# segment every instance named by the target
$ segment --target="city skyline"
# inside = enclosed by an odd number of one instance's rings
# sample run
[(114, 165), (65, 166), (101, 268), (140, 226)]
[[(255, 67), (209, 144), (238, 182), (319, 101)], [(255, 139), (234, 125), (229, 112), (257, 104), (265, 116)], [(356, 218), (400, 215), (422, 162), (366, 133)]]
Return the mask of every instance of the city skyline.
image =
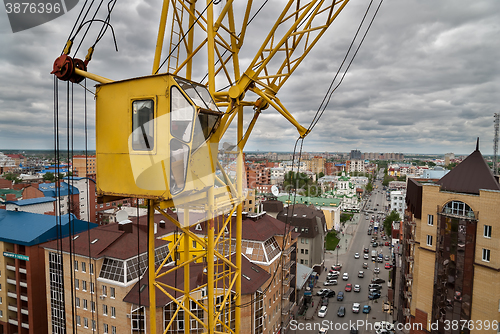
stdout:
[[(480, 148), (484, 155), (493, 154), (493, 113), (498, 112), (499, 72), (499, 49), (496, 42), (499, 30), (500, 3), (486, 0), (473, 2), (447, 0), (438, 2), (407, 0), (395, 2), (384, 2), (357, 56), (313, 132), (304, 141), (303, 151), (321, 151), (349, 152), (352, 148), (368, 152), (408, 152), (416, 154), (443, 154), (449, 152), (468, 154), (474, 150), (476, 137), (480, 137)], [(54, 148), (53, 92), (52, 63), (62, 49), (82, 5), (78, 4), (72, 11), (46, 24), (13, 34), (5, 11), (0, 11), (0, 40), (4, 46), (0, 51), (0, 149), (50, 149)], [(336, 21), (277, 95), (294, 117), (307, 127), (317, 110), (351, 42), (367, 4), (352, 0)], [(97, 46), (88, 71), (116, 80), (147, 75), (151, 69), (161, 2), (128, 0), (118, 5), (110, 20), (115, 29), (119, 53), (115, 51), (110, 31)], [(263, 111), (244, 151), (293, 151), (297, 131), (275, 111), (270, 108)], [(83, 88), (75, 85), (75, 148), (84, 149)], [(267, 3), (267, 15), (258, 16), (248, 33), (257, 36), (266, 35), (267, 23), (271, 22), (275, 3)], [(95, 150), (94, 115), (94, 102), (92, 94), (86, 96), (88, 112), (88, 147)], [(77, 57), (84, 58), (89, 45), (84, 43)], [(234, 128), (220, 142), (233, 140)], [(248, 45), (249, 59), (255, 54), (255, 45)], [(59, 82), (60, 94), (64, 99), (66, 84)], [(66, 146), (65, 132), (61, 130), (61, 148)], [(93, 92), (95, 83), (89, 80), (86, 87)], [(65, 125), (65, 117), (61, 115), (60, 123)], [(368, 16), (373, 15), (375, 2)], [(204, 73), (192, 79), (202, 79)], [(67, 110), (60, 106), (61, 113)]]

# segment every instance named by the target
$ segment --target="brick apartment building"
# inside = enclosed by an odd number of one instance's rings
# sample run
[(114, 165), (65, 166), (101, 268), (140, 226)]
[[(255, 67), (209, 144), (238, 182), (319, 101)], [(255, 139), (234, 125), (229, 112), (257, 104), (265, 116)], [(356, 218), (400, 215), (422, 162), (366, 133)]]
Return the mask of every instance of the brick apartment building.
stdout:
[[(63, 216), (59, 219), (53, 216), (17, 211), (0, 210), (0, 254), (3, 254), (0, 258), (0, 333), (11, 334), (26, 334), (30, 333), (39, 334), (49, 333), (47, 319), (47, 309), (46, 305), (47, 291), (45, 281), (45, 269), (44, 249), (39, 247), (41, 243), (56, 239), (60, 236), (69, 236), (70, 225), (69, 216)], [(71, 230), (77, 233), (96, 226), (73, 218), (71, 220)]]
[[(500, 224), (498, 219), (500, 207), (500, 186), (480, 152), (477, 147), (465, 160), (435, 183), (425, 180), (424, 184), (409, 178), (406, 199), (407, 207), (403, 229), (400, 303), (398, 321), (422, 324), (424, 330), (413, 330), (409, 333), (456, 333), (447, 323), (468, 323), (478, 324), (487, 320), (492, 322), (500, 320), (498, 313), (500, 297)], [(463, 333), (498, 333), (493, 327), (471, 330), (466, 326)], [(430, 328), (430, 324), (438, 325), (438, 328)]]
[(79, 177), (87, 177), (96, 180), (96, 155), (89, 156), (81, 155), (74, 155), (72, 162), (72, 171), (74, 176)]

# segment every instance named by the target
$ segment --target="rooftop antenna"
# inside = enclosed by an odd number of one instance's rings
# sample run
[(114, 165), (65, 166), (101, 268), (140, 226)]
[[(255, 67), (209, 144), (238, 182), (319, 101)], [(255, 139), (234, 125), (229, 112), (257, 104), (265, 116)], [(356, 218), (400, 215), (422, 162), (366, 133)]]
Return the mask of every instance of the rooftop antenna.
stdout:
[(498, 151), (499, 131), (499, 127), (500, 121), (499, 114), (495, 112), (494, 117), (494, 137), (493, 144), (494, 152), (493, 163), (493, 167), (494, 175), (498, 175)]

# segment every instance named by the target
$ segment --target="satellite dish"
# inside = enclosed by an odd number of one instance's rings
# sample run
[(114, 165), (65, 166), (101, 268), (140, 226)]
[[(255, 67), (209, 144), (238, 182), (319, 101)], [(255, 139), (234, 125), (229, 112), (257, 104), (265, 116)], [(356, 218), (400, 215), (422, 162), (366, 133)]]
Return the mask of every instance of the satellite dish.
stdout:
[(124, 221), (128, 219), (128, 214), (125, 210), (121, 210), (117, 212), (116, 213), (116, 220), (117, 222), (121, 222)]
[(279, 195), (279, 191), (277, 186), (275, 185), (274, 184), (271, 188), (271, 191), (273, 195), (277, 197)]

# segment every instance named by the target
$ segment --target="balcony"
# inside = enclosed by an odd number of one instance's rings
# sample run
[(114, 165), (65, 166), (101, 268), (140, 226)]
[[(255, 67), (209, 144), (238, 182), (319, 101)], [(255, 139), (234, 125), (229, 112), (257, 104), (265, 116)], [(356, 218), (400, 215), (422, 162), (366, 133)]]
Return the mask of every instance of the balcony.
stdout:
[(283, 251), (283, 255), (286, 256), (288, 256), (294, 249), (295, 251), (295, 246), (292, 246), (288, 248)]
[(286, 271), (287, 271), (292, 267), (295, 262), (296, 261), (291, 260), (289, 261), (283, 266), (283, 270)]
[(283, 280), (283, 285), (289, 285), (291, 281), (294, 277), (296, 275), (291, 274)]
[(23, 322), (21, 326), (24, 328), (29, 329), (29, 325), (30, 324), (26, 323)]
[(24, 267), (19, 267), (19, 272), (23, 274), (27, 274), (26, 268)]
[(285, 304), (282, 309), (282, 315), (287, 315), (295, 304), (294, 302), (289, 302)]
[(29, 315), (29, 313), (27, 309), (22, 308), (21, 311), (21, 313), (25, 315)]
[(290, 287), (287, 291), (282, 294), (282, 298), (283, 300), (287, 300), (290, 296), (293, 293), (294, 289), (293, 287)]
[(18, 321), (12, 318), (9, 318), (8, 323), (12, 324), (13, 325), (18, 326)]
[(8, 306), (8, 310), (15, 312), (19, 311), (18, 310), (17, 306), (10, 304)]
[(12, 284), (12, 285), (16, 286), (16, 284), (17, 284), (15, 279), (7, 278), (7, 280), (6, 280), (8, 284)]
[(8, 291), (7, 294), (7, 296), (13, 298), (17, 299), (17, 294), (16, 292)]
[(15, 272), (16, 270), (15, 266), (11, 265), (6, 264), (8, 265), (6, 265), (7, 270), (10, 270)]
[(21, 294), (20, 298), (23, 302), (24, 301), (28, 302), (28, 296), (24, 294)]
[(29, 287), (28, 286), (26, 281), (22, 281), (21, 279), (20, 284), (20, 286), (25, 288)]

